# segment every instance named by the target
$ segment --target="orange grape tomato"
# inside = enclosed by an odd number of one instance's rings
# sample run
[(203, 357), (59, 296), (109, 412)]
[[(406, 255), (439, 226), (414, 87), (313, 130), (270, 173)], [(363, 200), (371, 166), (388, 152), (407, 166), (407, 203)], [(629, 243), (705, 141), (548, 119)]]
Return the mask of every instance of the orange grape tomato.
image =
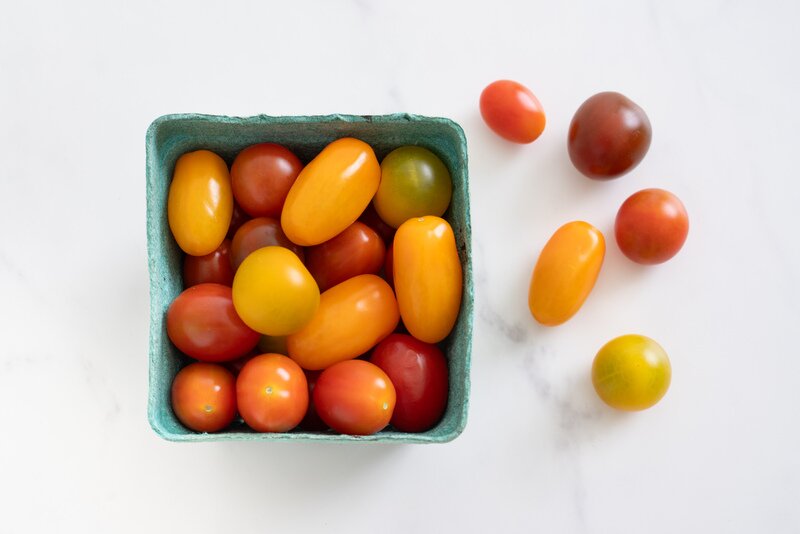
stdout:
[(269, 246), (257, 250), (246, 257), (235, 273), (232, 290), (234, 307), (244, 323), (257, 332), (271, 336), (282, 336), (298, 331), (310, 321), (319, 306), (320, 298), (318, 286), (296, 254), (285, 248), (276, 246)]
[(591, 224), (581, 221), (573, 221), (562, 226), (553, 235), (543, 249), (533, 271), (529, 291), (529, 308), (534, 318), (540, 323), (547, 326), (554, 326), (564, 323), (577, 312), (590, 293), (596, 281), (604, 259), (605, 249), (605, 241), (602, 233)]
[(373, 274), (364, 274), (349, 279), (327, 290), (321, 295), (319, 309), (310, 322), (300, 331), (287, 337), (287, 344), (290, 357), (306, 370), (321, 370), (338, 362), (355, 358), (365, 353), (394, 330), (399, 320), (398, 306), (392, 290), (384, 280)]
[(236, 381), (236, 393), (239, 412), (247, 425), (259, 432), (287, 432), (298, 425), (306, 413), (309, 404), (308, 387), (304, 372), (295, 362), (285, 356), (277, 354), (263, 354), (254, 357), (248, 361), (240, 371)]
[(284, 231), (291, 241), (302, 246), (310, 246), (322, 243), (334, 237), (358, 219), (372, 199), (379, 185), (381, 173), (380, 166), (372, 148), (362, 141), (352, 138), (342, 138), (329, 144), (302, 170), (288, 193), (281, 216), (281, 223)]
[(185, 426), (197, 432), (215, 432), (228, 427), (236, 415), (236, 400), (235, 379), (230, 371), (219, 365), (208, 363), (192, 363), (180, 370), (174, 379), (171, 390), (171, 400), (174, 413)]
[(462, 294), (462, 269), (452, 228), (445, 220), (434, 216), (427, 216), (408, 220), (398, 228), (393, 245), (393, 279), (400, 311), (405, 326), (414, 337), (428, 343), (436, 343), (444, 339), (451, 331), (456, 321), (460, 307)]
[(233, 210), (233, 200), (229, 173), (226, 163), (217, 155), (207, 150), (200, 150), (182, 155), (176, 163), (168, 195), (168, 219), (171, 230), (180, 248), (188, 254), (195, 256), (203, 256), (214, 252), (220, 245), (228, 232)]

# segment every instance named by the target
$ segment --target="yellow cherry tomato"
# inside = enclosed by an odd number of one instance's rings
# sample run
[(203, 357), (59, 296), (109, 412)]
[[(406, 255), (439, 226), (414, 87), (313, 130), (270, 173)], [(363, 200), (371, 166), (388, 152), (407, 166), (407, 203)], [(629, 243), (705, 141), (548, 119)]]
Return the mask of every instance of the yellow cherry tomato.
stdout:
[(573, 221), (562, 226), (553, 235), (543, 249), (533, 271), (529, 291), (529, 308), (534, 318), (540, 323), (547, 326), (554, 326), (564, 323), (577, 312), (593, 288), (604, 259), (605, 249), (605, 241), (603, 235), (597, 228), (583, 221)]
[(228, 231), (233, 211), (233, 200), (229, 173), (226, 163), (217, 155), (207, 150), (197, 150), (183, 155), (177, 160), (168, 196), (168, 219), (171, 230), (180, 248), (189, 255), (202, 256), (212, 253), (220, 246)]
[(645, 336), (632, 334), (617, 337), (601, 348), (594, 360), (592, 368), (592, 380), (596, 392), (605, 403), (614, 408), (629, 411), (644, 410), (654, 405), (667, 393), (671, 380), (671, 364), (665, 351), (657, 342)]
[(393, 277), (401, 316), (404, 324), (413, 337), (428, 343), (436, 343), (442, 340), (450, 333), (457, 319), (462, 295), (462, 269), (452, 228), (445, 220), (435, 216), (426, 216), (407, 220), (397, 230), (393, 244)]
[(309, 322), (319, 307), (320, 295), (316, 282), (295, 253), (283, 247), (269, 246), (257, 250), (246, 257), (235, 274), (232, 290), (234, 307), (237, 313), (248, 326), (259, 333), (271, 336), (284, 336), (298, 331)]
[(312, 370), (324, 369), (336, 363), (355, 358), (363, 354), (395, 330), (399, 320), (397, 302), (391, 289), (385, 281), (376, 275), (364, 274), (349, 279), (323, 292), (321, 296), (319, 309), (312, 319), (303, 329), (287, 338), (288, 355), (305, 369)]
[(291, 241), (302, 246), (316, 245), (331, 239), (353, 223), (370, 203), (379, 185), (381, 172), (379, 164), (371, 147), (362, 141), (352, 138), (342, 138), (331, 143), (302, 170), (288, 193), (281, 216), (281, 224), (284, 232)]

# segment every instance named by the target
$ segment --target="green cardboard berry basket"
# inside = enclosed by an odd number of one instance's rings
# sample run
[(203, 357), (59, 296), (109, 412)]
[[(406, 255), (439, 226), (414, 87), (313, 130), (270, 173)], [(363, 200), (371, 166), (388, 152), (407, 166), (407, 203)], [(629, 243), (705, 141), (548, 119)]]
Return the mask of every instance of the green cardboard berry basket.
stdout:
[[(275, 117), (262, 115), (246, 118), (192, 114), (175, 114), (160, 117), (151, 124), (146, 134), (146, 181), (148, 262), (150, 277), (150, 318), (148, 415), (151, 426), (157, 434), (170, 441), (228, 441), (243, 440), (280, 441), (291, 440), (342, 442), (433, 443), (449, 442), (460, 434), (466, 425), (469, 397), (474, 295), (471, 259), (471, 239), (466, 138), (460, 126), (449, 119), (400, 114), (377, 116), (340, 115)], [(462, 305), (457, 322), (451, 334), (442, 344), (449, 363), (449, 389), (448, 406), (441, 422), (431, 430), (421, 433), (405, 433), (387, 429), (371, 436), (354, 436), (325, 432), (256, 433), (240, 422), (219, 433), (198, 433), (185, 428), (176, 418), (171, 408), (170, 393), (171, 384), (178, 370), (189, 362), (168, 340), (165, 317), (169, 304), (182, 290), (181, 271), (183, 254), (172, 237), (167, 220), (167, 196), (175, 162), (180, 155), (193, 150), (206, 149), (216, 152), (230, 164), (237, 153), (249, 145), (264, 142), (274, 142), (289, 147), (306, 164), (330, 142), (346, 136), (359, 138), (372, 146), (380, 160), (393, 149), (405, 145), (420, 145), (435, 152), (449, 168), (453, 182), (452, 202), (445, 216), (453, 228), (464, 273)]]

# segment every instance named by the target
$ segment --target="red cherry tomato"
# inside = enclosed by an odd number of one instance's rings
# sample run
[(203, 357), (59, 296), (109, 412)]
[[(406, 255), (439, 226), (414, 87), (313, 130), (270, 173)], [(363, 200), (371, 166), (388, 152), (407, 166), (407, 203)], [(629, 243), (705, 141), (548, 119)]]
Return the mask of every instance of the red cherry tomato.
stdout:
[(507, 140), (517, 143), (525, 144), (535, 141), (541, 134), (545, 128), (546, 120), (542, 105), (536, 97), (528, 88), (517, 82), (509, 80), (500, 80), (492, 83), (483, 90), (480, 99), (480, 108), (482, 116), (487, 125), (497, 134)]
[(370, 203), (361, 215), (358, 220), (371, 228), (380, 235), (386, 245), (390, 244), (392, 242), (396, 229), (393, 228), (381, 219), (374, 207), (373, 203)]
[(240, 372), (236, 381), (237, 400), (240, 414), (248, 426), (259, 432), (286, 432), (297, 426), (303, 418), (308, 408), (308, 387), (305, 375), (300, 367), (288, 357), (277, 354), (262, 354), (253, 358), (247, 362)]
[(301, 261), (305, 260), (303, 248), (291, 242), (284, 233), (278, 220), (266, 217), (260, 217), (249, 221), (243, 224), (233, 237), (231, 248), (231, 255), (234, 271), (237, 270), (246, 257), (257, 249), (269, 246), (279, 246), (289, 249), (299, 257)]
[(230, 240), (225, 239), (220, 246), (213, 252), (205, 256), (196, 256), (186, 255), (184, 259), (183, 270), (183, 275), (184, 287), (189, 287), (203, 283), (215, 283), (228, 286), (232, 285), (234, 275), (230, 253), (231, 244)]
[(320, 417), (315, 408), (313, 401), (313, 392), (321, 371), (305, 371), (309, 392), (309, 403), (307, 411), (299, 426), (302, 430), (311, 431), (323, 431), (328, 429), (328, 427)]
[(307, 249), (306, 253), (307, 259), (306, 266), (318, 284), (320, 291), (324, 291), (331, 287), (360, 274), (373, 274), (378, 272), (383, 264), (385, 255), (385, 245), (377, 233), (365, 224), (357, 221), (331, 240)]
[(392, 334), (377, 345), (372, 354), (370, 361), (382, 369), (389, 377), (396, 390), (397, 400), (391, 423), (397, 430), (408, 432), (420, 432), (430, 429), (440, 421), (447, 405), (448, 389), (448, 371), (447, 362), (441, 350), (435, 345), (422, 342), (408, 335), (400, 334)]
[(653, 188), (640, 191), (629, 197), (621, 206), (616, 217), (615, 234), (617, 242), (622, 252), (631, 260), (641, 264), (660, 264), (672, 258), (682, 247), (687, 237), (689, 226), (688, 215), (682, 202), (673, 194), (665, 190)]
[(652, 136), (652, 129), (648, 118), (643, 109), (623, 95), (615, 92), (604, 92), (592, 96), (582, 104), (573, 117), (568, 134), (568, 149), (570, 158), (577, 169), (589, 178), (601, 180), (616, 178), (626, 173), (639, 164), (648, 151)]
[(230, 225), (227, 234), (227, 239), (231, 240), (240, 227), (251, 218), (242, 210), (242, 209), (235, 201), (234, 203), (232, 217)]
[(231, 168), (231, 184), (234, 197), (245, 212), (254, 217), (279, 217), (288, 192), (302, 169), (302, 163), (290, 150), (280, 145), (271, 143), (262, 143), (245, 148), (236, 157)]
[(186, 427), (199, 432), (216, 432), (230, 425), (235, 416), (236, 410), (235, 379), (229, 371), (218, 365), (206, 363), (192, 363), (179, 371), (173, 382), (171, 392), (172, 406), (176, 416)]
[(233, 306), (231, 287), (207, 283), (191, 287), (182, 292), (172, 303), (167, 312), (167, 332), (170, 339), (180, 351), (199, 360), (209, 362), (221, 362), (235, 359), (246, 354), (255, 347), (260, 337), (258, 333), (249, 328), (238, 316)]
[(362, 360), (348, 360), (333, 365), (322, 372), (317, 381), (313, 395), (314, 402), (317, 412), (325, 423), (338, 432), (355, 435), (367, 435), (376, 433), (387, 426), (391, 418), (396, 402), (396, 393), (391, 381), (384, 371), (372, 363)]

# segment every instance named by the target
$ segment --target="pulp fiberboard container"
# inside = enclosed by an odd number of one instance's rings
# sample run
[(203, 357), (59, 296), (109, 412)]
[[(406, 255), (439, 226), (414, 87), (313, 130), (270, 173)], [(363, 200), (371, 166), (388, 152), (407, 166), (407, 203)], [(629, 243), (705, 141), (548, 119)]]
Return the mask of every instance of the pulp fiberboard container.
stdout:
[[(466, 138), (460, 126), (449, 119), (402, 114), (379, 116), (340, 115), (275, 117), (262, 115), (246, 118), (189, 114), (161, 116), (150, 125), (146, 137), (146, 171), (147, 233), (150, 293), (149, 391), (148, 412), (150, 424), (157, 434), (170, 441), (289, 441), (294, 440), (340, 442), (434, 443), (447, 442), (457, 437), (466, 425), (470, 384), (469, 378), (473, 324), (473, 288)], [(200, 149), (208, 149), (218, 154), (230, 164), (238, 152), (248, 146), (263, 142), (274, 142), (288, 147), (306, 164), (328, 144), (341, 137), (354, 137), (371, 144), (379, 160), (395, 148), (406, 145), (420, 145), (436, 153), (449, 168), (453, 182), (452, 202), (445, 216), (453, 228), (464, 273), (462, 305), (455, 328), (443, 344), (449, 367), (449, 393), (447, 409), (440, 423), (431, 430), (421, 433), (405, 433), (387, 429), (371, 436), (354, 436), (323, 432), (256, 433), (239, 421), (223, 432), (211, 434), (191, 431), (180, 423), (171, 409), (170, 388), (176, 373), (190, 361), (173, 346), (167, 337), (165, 317), (168, 307), (183, 289), (181, 275), (183, 254), (172, 237), (167, 218), (168, 191), (176, 160), (184, 153)]]

